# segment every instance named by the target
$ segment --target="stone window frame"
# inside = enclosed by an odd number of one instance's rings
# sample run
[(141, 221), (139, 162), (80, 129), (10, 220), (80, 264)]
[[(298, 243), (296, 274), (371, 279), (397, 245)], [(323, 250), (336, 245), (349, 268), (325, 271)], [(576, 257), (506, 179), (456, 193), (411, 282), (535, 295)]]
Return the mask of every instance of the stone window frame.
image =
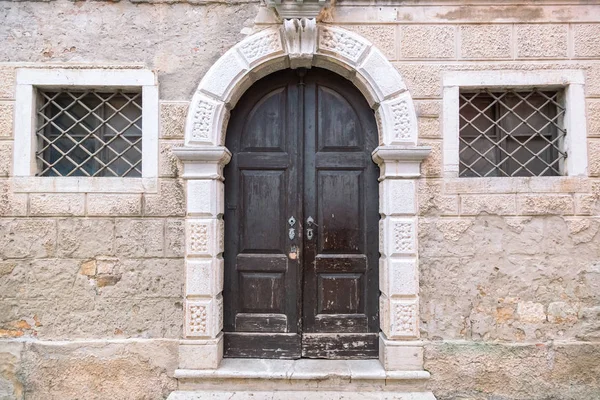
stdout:
[[(564, 145), (569, 155), (565, 164), (565, 176), (588, 176), (587, 129), (585, 111), (585, 75), (583, 70), (485, 70), (483, 71), (448, 71), (443, 74), (443, 173), (444, 178), (459, 178), (459, 133), (460, 119), (459, 115), (460, 89), (484, 89), (497, 90), (508, 89), (525, 90), (535, 88), (540, 90), (551, 89), (560, 89), (564, 90), (565, 113), (564, 126), (567, 130)], [(474, 180), (483, 179), (520, 179), (517, 177), (493, 177), (487, 178), (471, 177), (462, 179)], [(552, 179), (552, 177), (534, 176), (527, 179), (542, 180)]]
[[(82, 193), (86, 192), (108, 193), (128, 193), (157, 192), (158, 184), (159, 90), (155, 73), (148, 69), (136, 68), (18, 68), (16, 72), (16, 84), (13, 165), (14, 192), (67, 193)], [(36, 177), (35, 142), (36, 101), (38, 89), (113, 89), (142, 90), (142, 177)]]

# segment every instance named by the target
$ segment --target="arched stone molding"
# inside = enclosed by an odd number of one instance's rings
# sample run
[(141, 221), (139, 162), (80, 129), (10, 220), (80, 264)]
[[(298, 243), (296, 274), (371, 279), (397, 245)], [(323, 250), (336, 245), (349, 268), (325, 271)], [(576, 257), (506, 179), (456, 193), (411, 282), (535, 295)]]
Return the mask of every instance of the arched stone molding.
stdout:
[(229, 113), (243, 93), (257, 80), (277, 70), (313, 66), (327, 68), (349, 79), (360, 89), (375, 112), (379, 131), (379, 147), (373, 152), (373, 158), (380, 168), (380, 291), (380, 319), (381, 323), (380, 360), (386, 371), (422, 370), (422, 346), (419, 341), (418, 268), (416, 180), (420, 174), (420, 162), (429, 154), (429, 148), (417, 146), (417, 123), (412, 99), (399, 73), (378, 49), (363, 37), (338, 27), (316, 24), (314, 19), (284, 20), (283, 26), (266, 29), (244, 39), (224, 54), (205, 75), (193, 97), (187, 118), (184, 147), (173, 150), (183, 162), (187, 191), (186, 238), (185, 338), (180, 349), (180, 369), (213, 369), (218, 367), (223, 353), (222, 327), (223, 313), (223, 235), (224, 189), (222, 171), (232, 155), (224, 146)]
[(202, 79), (193, 97), (187, 118), (185, 140), (185, 146), (223, 145), (229, 113), (246, 89), (259, 79), (280, 69), (316, 66), (331, 70), (352, 81), (361, 91), (375, 111), (379, 127), (380, 145), (415, 145), (417, 138), (416, 117), (412, 99), (399, 73), (380, 51), (367, 40), (358, 34), (333, 26), (318, 26), (313, 19), (285, 20), (283, 26), (269, 28), (247, 37), (227, 51), (210, 69)]

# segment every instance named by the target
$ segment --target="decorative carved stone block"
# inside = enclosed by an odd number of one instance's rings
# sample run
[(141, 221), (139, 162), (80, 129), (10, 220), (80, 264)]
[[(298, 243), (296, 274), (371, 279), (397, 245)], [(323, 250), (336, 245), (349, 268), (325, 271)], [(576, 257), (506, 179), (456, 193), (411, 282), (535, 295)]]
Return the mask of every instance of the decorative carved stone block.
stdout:
[(380, 260), (380, 291), (389, 297), (400, 296), (418, 296), (417, 262), (416, 259), (401, 259), (388, 258)]
[(409, 93), (405, 92), (400, 95), (392, 99), (382, 102), (377, 112), (382, 120), (382, 125), (388, 128), (383, 133), (383, 141), (385, 145), (405, 144), (416, 144), (418, 135), (417, 121), (413, 103)]
[(186, 300), (186, 324), (185, 329), (186, 337), (207, 337), (214, 338), (222, 331), (222, 296), (206, 300)]
[(187, 210), (188, 214), (195, 214), (216, 217), (221, 214), (223, 214), (224, 198), (224, 186), (222, 182), (214, 179), (210, 180), (187, 180)]
[(196, 259), (186, 260), (186, 296), (216, 296), (223, 291), (223, 273), (224, 275), (223, 258), (217, 259), (205, 259), (207, 260)]
[(372, 44), (362, 37), (358, 35), (348, 31), (331, 27), (321, 27), (320, 30), (318, 46), (318, 51), (331, 54), (343, 58), (352, 65), (357, 65), (363, 54)]
[(192, 110), (189, 114), (187, 123), (189, 127), (186, 131), (186, 145), (211, 144), (217, 144), (219, 134), (225, 113), (224, 104), (208, 97), (200, 94), (193, 99)]
[(415, 218), (393, 218), (387, 217), (380, 221), (382, 232), (380, 232), (380, 244), (383, 237), (383, 243), (380, 252), (388, 257), (397, 255), (400, 256), (411, 255), (416, 254), (416, 237)]
[(197, 256), (204, 256), (215, 257), (223, 251), (223, 221), (215, 219), (188, 219), (186, 222), (186, 238), (188, 255)]
[(268, 7), (275, 8), (279, 16), (284, 19), (297, 18), (315, 18), (320, 12), (322, 8), (330, 4), (330, 0), (266, 0), (266, 4)]
[(417, 300), (411, 301), (401, 301), (391, 300), (390, 305), (390, 315), (391, 319), (390, 324), (390, 338), (401, 338), (405, 337), (414, 338), (418, 337), (418, 305)]
[(238, 47), (240, 52), (243, 56), (250, 67), (260, 63), (264, 60), (275, 55), (283, 54), (283, 49), (280, 31), (275, 29), (268, 29), (250, 36), (239, 43)]
[(311, 19), (303, 18), (301, 19), (288, 19), (284, 20), (284, 36), (291, 67), (292, 69), (299, 68), (311, 68), (313, 57), (316, 50), (317, 32), (316, 19)]
[(387, 216), (392, 215), (398, 215), (405, 214), (414, 215), (416, 211), (415, 181), (411, 180), (393, 179), (386, 179), (380, 183), (380, 213), (381, 213)]

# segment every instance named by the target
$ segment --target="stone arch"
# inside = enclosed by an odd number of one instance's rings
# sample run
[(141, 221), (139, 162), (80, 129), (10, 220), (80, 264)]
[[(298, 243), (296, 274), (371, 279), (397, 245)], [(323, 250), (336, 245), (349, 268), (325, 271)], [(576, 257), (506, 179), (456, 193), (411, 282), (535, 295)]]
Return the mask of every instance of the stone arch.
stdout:
[(312, 19), (286, 20), (282, 26), (269, 28), (249, 36), (231, 48), (210, 68), (201, 81), (192, 99), (186, 122), (185, 141), (186, 146), (223, 146), (229, 113), (246, 89), (260, 78), (281, 69), (313, 66), (325, 68), (337, 73), (353, 82), (363, 94), (375, 112), (378, 125), (380, 145), (415, 145), (417, 140), (417, 123), (412, 99), (399, 73), (383, 54), (365, 38), (353, 32), (337, 27), (326, 25), (318, 25)]
[[(223, 355), (223, 297), (224, 197), (223, 166), (229, 162), (231, 154), (224, 146), (229, 113), (243, 93), (257, 80), (273, 72), (283, 69), (315, 66), (325, 68), (337, 73), (353, 82), (363, 94), (374, 111), (379, 130), (379, 146), (373, 153), (373, 159), (380, 167), (379, 203), (381, 219), (379, 223), (380, 271), (380, 360), (385, 371), (417, 370), (422, 368), (423, 349), (419, 337), (419, 318), (416, 178), (420, 177), (420, 163), (431, 152), (429, 147), (417, 146), (417, 123), (412, 99), (399, 73), (380, 51), (362, 36), (335, 26), (317, 25), (314, 19), (286, 19), (282, 26), (268, 28), (244, 39), (224, 54), (206, 73), (193, 97), (187, 117), (185, 133), (185, 146), (174, 148), (173, 153), (183, 161), (186, 184), (185, 312), (184, 339), (180, 345), (180, 369), (216, 369)], [(427, 379), (429, 375), (426, 371), (418, 371), (418, 379)]]

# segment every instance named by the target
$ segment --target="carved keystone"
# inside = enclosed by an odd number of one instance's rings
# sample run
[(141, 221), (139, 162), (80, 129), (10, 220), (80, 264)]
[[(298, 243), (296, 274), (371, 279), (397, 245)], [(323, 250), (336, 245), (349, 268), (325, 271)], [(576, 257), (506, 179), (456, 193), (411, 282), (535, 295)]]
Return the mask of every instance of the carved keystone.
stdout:
[(286, 19), (283, 23), (283, 29), (285, 41), (290, 61), (290, 66), (292, 69), (301, 68), (311, 68), (313, 59), (316, 50), (317, 30), (316, 20), (313, 18), (302, 18), (300, 19)]

